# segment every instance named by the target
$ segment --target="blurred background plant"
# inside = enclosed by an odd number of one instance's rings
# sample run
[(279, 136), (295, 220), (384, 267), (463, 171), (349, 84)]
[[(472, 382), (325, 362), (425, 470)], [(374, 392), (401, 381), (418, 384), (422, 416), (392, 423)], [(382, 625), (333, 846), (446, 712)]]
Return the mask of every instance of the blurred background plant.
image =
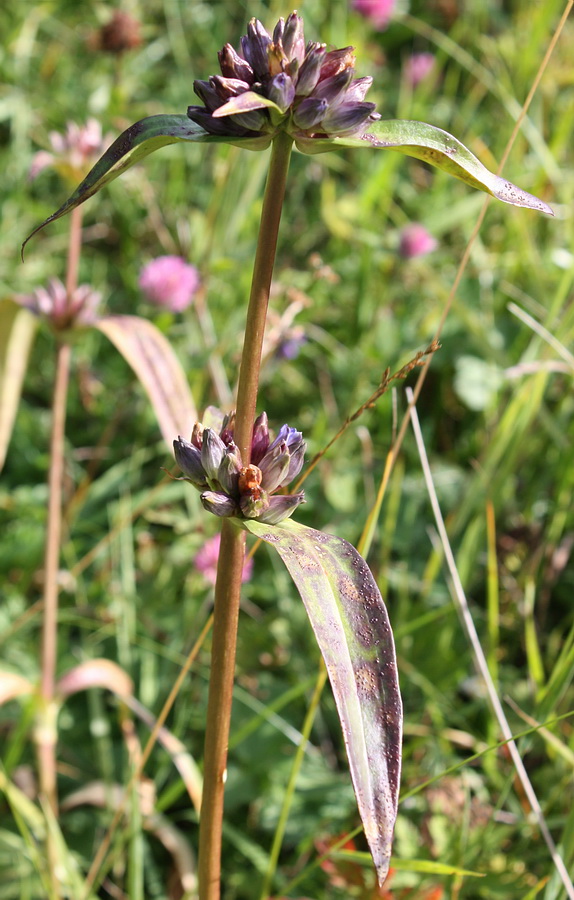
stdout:
[[(25, 685), (38, 683), (51, 399), (56, 359), (53, 332), (41, 329), (35, 337), (0, 487), (0, 633), (5, 704), (0, 709), (3, 809), (0, 849), (3, 897), (46, 896), (35, 844), (47, 827), (74, 897), (78, 862), (86, 871), (181, 664), (209, 616), (211, 588), (196, 556), (213, 534), (195, 493), (161, 477), (171, 460), (146, 394), (98, 328), (74, 341), (63, 474), (64, 512), (57, 673), (62, 701), (58, 720), (57, 775), (62, 804), (58, 824), (35, 804), (34, 752), (28, 737), (35, 708)], [(418, 404), (427, 450), (461, 574), (501, 698), (515, 732), (571, 711), (574, 666), (572, 401), (574, 244), (572, 227), (574, 82), (571, 20), (563, 33), (504, 173), (554, 206), (557, 222), (493, 203), (475, 245)], [(414, 160), (392, 154), (344, 153), (305, 159), (294, 154), (272, 303), (273, 322), (263, 375), (264, 406), (273, 422), (295, 421), (316, 453), (374, 390), (386, 366), (396, 369), (430, 342), (484, 197)], [(370, 555), (395, 628), (406, 717), (403, 788), (389, 896), (562, 897), (559, 885), (503, 747), (462, 766), (464, 758), (496, 744), (500, 737), (453, 606), (413, 439), (408, 435), (388, 486)], [(108, 136), (147, 114), (184, 110), (193, 101), (192, 80), (207, 77), (223, 42), (236, 43), (250, 15), (270, 24), (291, 10), (275, 2), (140, 0), (119, 4), (56, 2), (14, 4), (0, 11), (3, 38), (0, 140), (4, 177), (2, 184), (0, 349), (12, 366), (3, 372), (2, 399), (24, 366), (33, 327), (22, 317), (15, 350), (2, 344), (8, 320), (29, 313), (9, 301), (64, 277), (70, 228), (61, 221), (39, 236), (21, 267), (17, 250), (22, 239), (67, 193), (58, 173), (48, 167), (28, 181), (39, 151), (56, 155), (54, 138), (95, 119)], [(79, 281), (101, 294), (106, 316), (147, 315), (183, 361), (195, 406), (230, 405), (266, 161), (234, 147), (176, 147), (151, 157), (84, 206)], [(396, 3), (382, 31), (359, 6), (338, 0), (306, 0), (300, 5), (308, 36), (356, 46), (382, 117), (420, 118), (456, 134), (494, 170), (562, 11), (563, 3)], [(317, 672), (318, 655), (302, 606), (282, 568), (262, 548), (245, 589), (228, 781), (225, 871), (226, 897), (257, 898)], [(195, 829), (193, 760), (202, 756), (208, 654), (200, 649), (138, 790), (132, 790), (99, 892), (132, 898), (193, 896)], [(376, 897), (370, 873), (351, 863), (312, 867), (315, 858), (358, 823), (333, 702), (324, 694), (303, 758), (274, 882), (277, 896)], [(355, 422), (308, 480), (300, 519), (357, 542), (371, 506), (405, 398), (399, 389)], [(522, 740), (520, 746), (536, 791), (567, 863), (574, 859), (573, 732), (568, 718)], [(198, 286), (187, 311), (144, 303), (138, 280), (142, 267), (160, 255), (179, 258), (198, 269)], [(435, 243), (432, 253), (400, 251), (405, 232), (416, 222)], [(406, 869), (409, 858), (481, 872), (482, 879)], [(435, 57), (425, 74), (413, 64), (420, 53)], [(122, 669), (80, 668), (104, 657)], [(177, 768), (179, 740), (188, 751), (189, 768)], [(74, 666), (79, 674), (73, 687), (62, 680)], [(130, 22), (122, 40), (114, 23)]]

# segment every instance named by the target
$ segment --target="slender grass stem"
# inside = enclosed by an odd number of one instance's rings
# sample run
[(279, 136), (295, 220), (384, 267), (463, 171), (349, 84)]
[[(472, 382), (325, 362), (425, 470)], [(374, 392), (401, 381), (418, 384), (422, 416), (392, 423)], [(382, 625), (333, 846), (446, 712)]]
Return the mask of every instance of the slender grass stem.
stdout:
[[(221, 844), (224, 787), (226, 770), (235, 662), (236, 639), (242, 571), (245, 551), (245, 535), (229, 522), (223, 522), (215, 595), (211, 674), (209, 691), (204, 760), (204, 784), (201, 810), (198, 871), (200, 900), (217, 900), (220, 896)], [(246, 324), (238, 387), (235, 436), (245, 467), (250, 463), (252, 431), (257, 399), (263, 339), (282, 208), (292, 143), (288, 135), (280, 134), (273, 143), (268, 177), (264, 197)]]

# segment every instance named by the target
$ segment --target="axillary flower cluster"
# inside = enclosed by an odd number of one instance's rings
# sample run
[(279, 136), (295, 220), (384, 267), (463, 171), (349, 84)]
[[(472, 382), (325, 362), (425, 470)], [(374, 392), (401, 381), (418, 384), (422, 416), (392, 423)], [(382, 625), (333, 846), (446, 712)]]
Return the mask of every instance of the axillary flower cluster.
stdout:
[(375, 111), (375, 104), (363, 101), (372, 81), (370, 77), (354, 78), (355, 55), (352, 47), (328, 51), (325, 44), (314, 42), (305, 43), (302, 18), (294, 11), (286, 20), (280, 19), (271, 36), (257, 19), (251, 20), (238, 52), (228, 43), (218, 54), (222, 74), (194, 82), (194, 90), (205, 106), (189, 106), (187, 115), (210, 134), (225, 136), (254, 136), (285, 131), (296, 137), (360, 136), (369, 122), (381, 118)]
[(276, 491), (290, 483), (298, 474), (302, 467), (306, 445), (300, 432), (284, 424), (274, 440), (270, 438), (267, 415), (263, 413), (254, 421), (250, 464), (244, 467), (238, 447), (233, 442), (234, 413), (224, 416), (217, 410), (210, 408), (206, 412), (215, 427), (205, 427), (200, 423), (195, 423), (190, 442), (180, 437), (174, 441), (175, 458), (184, 474), (184, 478), (201, 491), (201, 501), (205, 509), (218, 516), (256, 519), (264, 524), (274, 525), (291, 515), (298, 505), (304, 501), (304, 493), (270, 496)]

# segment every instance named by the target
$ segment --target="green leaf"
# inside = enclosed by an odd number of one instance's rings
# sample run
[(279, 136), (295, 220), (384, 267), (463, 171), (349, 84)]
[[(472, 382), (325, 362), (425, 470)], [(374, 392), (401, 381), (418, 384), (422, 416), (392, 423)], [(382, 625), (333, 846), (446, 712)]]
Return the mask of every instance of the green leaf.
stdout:
[(132, 368), (149, 397), (164, 439), (171, 451), (174, 436), (191, 434), (194, 423), (199, 419), (184, 371), (169, 342), (161, 332), (150, 322), (137, 316), (117, 315), (100, 318), (94, 324), (115, 346)]
[(31, 313), (10, 299), (1, 299), (0, 304), (0, 471), (4, 464), (19, 404), (28, 358), (37, 327), (39, 321)]
[(233, 144), (255, 150), (265, 149), (271, 143), (271, 136), (266, 135), (256, 138), (230, 138), (210, 134), (193, 122), (185, 115), (157, 115), (145, 118), (133, 124), (118, 137), (93, 167), (86, 177), (61, 207), (30, 233), (22, 245), (22, 256), (29, 239), (47, 225), (63, 216), (95, 194), (106, 184), (143, 159), (151, 153), (167, 145), (182, 141), (198, 143), (216, 142)]
[(530, 208), (554, 216), (552, 209), (544, 202), (491, 172), (457, 139), (442, 129), (425, 123), (407, 120), (382, 120), (372, 124), (369, 131), (360, 138), (340, 137), (324, 139), (296, 139), (296, 146), (303, 153), (312, 154), (340, 148), (361, 148), (390, 149), (414, 157), (443, 170), (473, 187), (483, 191), (504, 202), (516, 206)]
[(381, 885), (388, 872), (393, 831), (397, 810), (401, 754), (402, 710), (393, 638), (387, 612), (376, 583), (364, 560), (348, 542), (288, 520), (274, 526), (266, 526), (254, 520), (241, 520), (241, 526), (274, 547), (289, 570), (304, 603), (327, 668), (343, 731), (355, 793), (365, 833)]
[[(391, 865), (394, 870), (401, 871), (407, 871), (439, 875), (451, 875), (483, 878), (485, 874), (470, 870), (463, 869), (453, 865), (445, 864), (431, 860), (403, 859), (391, 857)], [(330, 858), (361, 863), (370, 862), (369, 854), (358, 851), (347, 851), (341, 850), (329, 854)]]

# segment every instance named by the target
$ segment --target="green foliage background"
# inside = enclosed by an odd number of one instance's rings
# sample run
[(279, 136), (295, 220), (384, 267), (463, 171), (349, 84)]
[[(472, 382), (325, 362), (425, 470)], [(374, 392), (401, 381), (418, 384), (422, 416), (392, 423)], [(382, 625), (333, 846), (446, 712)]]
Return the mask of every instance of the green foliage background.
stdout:
[[(492, 201), (417, 404), (437, 489), (471, 607), (502, 696), (541, 723), (571, 710), (574, 639), (573, 395), (574, 277), (572, 130), (574, 119), (573, 21), (569, 21), (504, 169), (510, 179), (554, 206), (555, 221)], [(292, 157), (272, 307), (278, 315), (299, 299), (307, 341), (294, 361), (271, 354), (264, 369), (260, 404), (276, 427), (287, 421), (305, 432), (311, 457), (372, 392), (387, 365), (394, 371), (429, 344), (485, 196), (400, 154), (364, 152)], [(483, 873), (482, 879), (396, 872), (391, 896), (483, 898), (563, 897), (506, 753), (498, 749), (448, 775), (446, 770), (500, 739), (452, 603), (414, 441), (409, 434), (391, 479), (369, 559), (387, 602), (395, 631), (405, 706), (404, 792), (430, 777), (440, 778), (401, 804), (394, 853), (402, 860), (427, 858)], [(143, 393), (120, 356), (95, 332), (77, 341), (67, 427), (66, 514), (60, 622), (59, 672), (95, 655), (114, 659), (132, 675), (137, 698), (156, 715), (209, 612), (211, 593), (192, 559), (216, 526), (186, 484), (158, 485), (171, 459)], [(26, 179), (34, 151), (48, 145), (48, 133), (95, 115), (113, 135), (147, 114), (184, 111), (194, 100), (192, 82), (217, 71), (217, 50), (229, 39), (235, 46), (251, 15), (270, 25), (292, 10), (277, 2), (134, 0), (123, 7), (142, 21), (143, 44), (119, 60), (89, 49), (89, 36), (115, 8), (109, 2), (26, 1), (0, 11), (1, 295), (24, 293), (65, 272), (68, 226), (58, 221), (30, 244), (24, 267), (18, 257), (24, 236), (64, 200), (68, 188), (48, 170), (31, 183)], [(148, 314), (171, 340), (184, 364), (198, 409), (218, 401), (208, 363), (221, 359), (231, 385), (236, 377), (267, 156), (223, 146), (177, 147), (162, 149), (86, 205), (81, 280), (101, 290), (107, 311)], [(490, 169), (495, 169), (564, 7), (559, 2), (411, 3), (384, 32), (376, 32), (341, 0), (305, 0), (299, 5), (308, 38), (357, 47), (358, 75), (373, 74), (372, 98), (383, 116), (425, 120), (457, 135)], [(225, 898), (257, 898), (319, 658), (302, 606), (281, 564), (259, 550), (240, 625), (237, 683), (226, 807)], [(34, 349), (0, 491), (0, 637), (3, 668), (37, 679), (54, 341), (41, 331)], [(406, 399), (400, 384), (352, 427), (309, 478), (299, 520), (358, 542)], [(276, 879), (276, 895), (316, 857), (318, 839), (332, 840), (358, 824), (334, 704), (326, 692), (305, 756)], [(68, 702), (59, 720), (61, 797), (89, 782), (128, 783), (129, 767), (117, 704), (95, 690)], [(566, 863), (574, 864), (573, 729), (567, 718), (519, 744), (535, 788)], [(201, 300), (213, 321), (214, 343), (205, 340), (195, 310), (176, 318), (145, 307), (136, 283), (142, 263), (162, 253), (180, 253), (200, 268), (204, 289)], [(135, 814), (116, 841), (120, 850), (132, 825), (132, 853), (108, 875), (130, 897), (175, 897), (169, 857)], [(4, 802), (0, 830), (0, 897), (40, 897), (32, 843)], [(176, 702), (168, 726), (201, 761), (209, 656), (207, 644)], [(160, 810), (195, 847), (197, 820), (167, 752), (156, 748), (147, 769)], [(35, 763), (29, 736), (30, 710), (11, 702), (0, 710), (1, 765), (8, 776), (21, 779)], [(350, 869), (337, 874), (311, 868), (291, 897), (373, 897), (370, 872)], [(82, 866), (90, 863), (111, 812), (81, 806), (61, 815), (63, 836)], [(420, 220), (440, 242), (433, 254), (405, 262), (397, 253), (400, 228)], [(430, 50), (438, 55), (433, 75), (412, 92), (402, 68), (410, 52)], [(558, 343), (552, 346), (513, 313), (516, 305), (543, 324)], [(493, 504), (497, 542), (487, 545), (487, 507)], [(506, 707), (514, 732), (528, 727), (513, 708)], [(84, 568), (84, 555), (107, 536), (99, 556)], [(137, 508), (132, 524), (115, 527)]]

